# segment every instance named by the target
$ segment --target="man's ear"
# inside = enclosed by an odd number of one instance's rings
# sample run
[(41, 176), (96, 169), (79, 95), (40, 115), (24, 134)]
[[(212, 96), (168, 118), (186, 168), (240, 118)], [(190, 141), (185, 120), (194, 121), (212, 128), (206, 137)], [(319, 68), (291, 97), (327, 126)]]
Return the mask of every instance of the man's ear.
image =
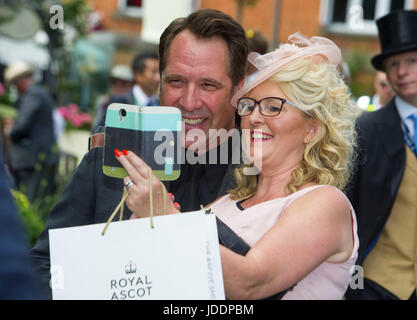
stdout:
[(238, 85), (232, 87), (231, 98), (242, 88), (246, 80), (246, 75), (238, 84)]
[(246, 74), (245, 76), (240, 82), (237, 86), (237, 90), (240, 90), (243, 86), (246, 80)]
[(232, 87), (232, 96), (242, 88), (246, 80), (246, 75), (236, 86)]

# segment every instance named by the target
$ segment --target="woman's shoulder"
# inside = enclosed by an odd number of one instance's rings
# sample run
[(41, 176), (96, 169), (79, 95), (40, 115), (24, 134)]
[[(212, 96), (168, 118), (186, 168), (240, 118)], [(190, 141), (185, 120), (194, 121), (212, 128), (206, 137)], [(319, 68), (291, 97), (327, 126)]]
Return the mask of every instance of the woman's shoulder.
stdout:
[(212, 208), (210, 207), (216, 206), (230, 202), (234, 202), (235, 201), (231, 199), (229, 193), (218, 198), (214, 201), (206, 206), (208, 208)]
[(297, 209), (310, 209), (307, 211), (316, 211), (319, 213), (326, 214), (326, 212), (332, 213), (337, 212), (343, 213), (344, 212), (349, 212), (351, 209), (351, 205), (347, 197), (341, 190), (336, 187), (328, 185), (314, 185), (304, 188), (300, 189), (297, 193), (300, 195), (291, 203), (291, 207)]
[(317, 197), (327, 196), (332, 195), (336, 197), (341, 197), (341, 199), (343, 199), (347, 200), (347, 199), (344, 193), (338, 188), (334, 186), (330, 185), (320, 185), (317, 184), (313, 185), (308, 185), (301, 188), (297, 191), (303, 194), (303, 196), (306, 195), (313, 195)]
[(324, 242), (331, 241), (335, 246), (335, 252), (325, 261), (335, 263), (345, 262), (351, 256), (353, 247), (352, 236), (352, 229), (355, 219), (353, 209), (348, 199), (340, 189), (332, 186), (322, 186), (314, 188), (306, 193), (291, 204), (284, 213), (294, 221), (304, 224), (313, 232), (320, 235), (324, 239), (328, 239)]

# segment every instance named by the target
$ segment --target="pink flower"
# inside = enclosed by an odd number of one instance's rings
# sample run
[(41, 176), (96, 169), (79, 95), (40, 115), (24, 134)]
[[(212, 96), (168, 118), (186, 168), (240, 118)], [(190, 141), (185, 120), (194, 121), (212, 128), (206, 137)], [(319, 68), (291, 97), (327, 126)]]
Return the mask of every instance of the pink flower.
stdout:
[(58, 108), (58, 110), (67, 122), (72, 126), (76, 128), (80, 128), (84, 125), (88, 125), (87, 126), (91, 123), (92, 119), (91, 115), (82, 112), (78, 105), (71, 103), (66, 106), (62, 106)]
[(57, 108), (59, 109), (58, 110), (63, 117), (66, 118), (67, 118), (68, 114), (68, 111), (66, 107), (62, 106)]
[(79, 119), (80, 118), (82, 122), (87, 123), (91, 122), (92, 118), (90, 114), (84, 113), (83, 113), (79, 115)]
[(75, 104), (69, 104), (67, 108), (68, 108), (69, 112), (74, 113), (78, 113), (80, 111), (79, 107)]

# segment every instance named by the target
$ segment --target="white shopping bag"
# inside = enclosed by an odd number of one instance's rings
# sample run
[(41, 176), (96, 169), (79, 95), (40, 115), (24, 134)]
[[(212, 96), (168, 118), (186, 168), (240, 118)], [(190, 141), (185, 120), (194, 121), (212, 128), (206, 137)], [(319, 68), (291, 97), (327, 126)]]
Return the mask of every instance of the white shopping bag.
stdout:
[(225, 299), (215, 216), (201, 211), (154, 217), (154, 228), (151, 227), (149, 218), (112, 222), (103, 237), (101, 233), (105, 224), (99, 224), (49, 230), (51, 269), (51, 282), (53, 299), (89, 299), (112, 300), (149, 299)]

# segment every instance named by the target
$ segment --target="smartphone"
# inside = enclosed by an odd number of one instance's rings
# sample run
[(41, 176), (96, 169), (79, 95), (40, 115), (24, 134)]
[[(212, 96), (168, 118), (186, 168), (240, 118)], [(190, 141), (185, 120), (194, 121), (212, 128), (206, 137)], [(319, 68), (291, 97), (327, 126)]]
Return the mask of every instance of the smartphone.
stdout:
[(118, 161), (114, 154), (114, 149), (132, 151), (148, 164), (151, 168), (156, 176), (162, 181), (170, 181), (175, 180), (180, 176), (181, 143), (182, 116), (180, 110), (174, 107), (159, 106), (155, 107), (144, 107), (133, 105), (114, 103), (109, 105), (106, 112), (103, 161), (103, 172), (108, 176), (119, 178), (124, 178), (128, 174)]

